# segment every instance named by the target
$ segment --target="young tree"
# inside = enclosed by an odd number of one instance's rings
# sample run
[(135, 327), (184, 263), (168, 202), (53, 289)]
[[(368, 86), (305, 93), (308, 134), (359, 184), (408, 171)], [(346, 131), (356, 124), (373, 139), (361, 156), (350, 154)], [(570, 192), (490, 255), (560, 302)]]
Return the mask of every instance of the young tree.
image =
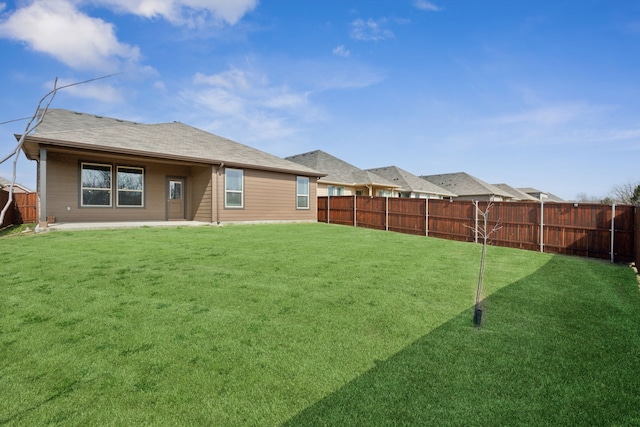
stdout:
[(477, 212), (482, 219), (482, 224), (477, 224), (476, 231), (482, 240), (482, 248), (479, 274), (476, 292), (473, 322), (476, 327), (481, 326), (483, 309), (482, 298), (482, 291), (486, 260), (486, 254), (487, 244), (490, 236), (502, 228), (500, 221), (496, 222), (494, 226), (490, 228), (488, 219), (490, 211), (493, 207), (493, 203), (489, 203), (484, 211), (481, 210), (476, 201), (476, 208)]

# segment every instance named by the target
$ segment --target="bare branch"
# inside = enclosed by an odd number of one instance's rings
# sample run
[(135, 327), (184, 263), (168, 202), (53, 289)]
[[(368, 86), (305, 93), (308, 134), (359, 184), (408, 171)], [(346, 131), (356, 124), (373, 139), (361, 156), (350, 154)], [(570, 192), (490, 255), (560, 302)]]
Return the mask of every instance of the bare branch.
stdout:
[[(42, 97), (38, 103), (34, 113), (27, 124), (23, 133), (20, 137), (15, 149), (6, 157), (0, 160), (1, 164), (13, 157), (13, 175), (9, 189), (9, 199), (0, 213), (0, 224), (2, 224), (7, 211), (13, 200), (13, 190), (15, 185), (17, 173), (17, 162), (26, 136), (37, 128), (42, 122), (50, 106), (59, 90), (111, 77), (118, 74), (112, 74), (105, 76), (94, 78), (58, 87), (58, 78), (55, 77), (53, 89)], [(45, 108), (41, 110), (41, 106), (46, 101)]]

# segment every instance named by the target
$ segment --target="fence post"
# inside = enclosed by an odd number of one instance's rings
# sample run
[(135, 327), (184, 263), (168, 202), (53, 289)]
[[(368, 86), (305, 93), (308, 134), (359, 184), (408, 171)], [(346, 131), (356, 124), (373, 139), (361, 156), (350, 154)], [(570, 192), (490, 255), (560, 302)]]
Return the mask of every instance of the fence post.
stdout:
[(477, 199), (475, 202), (474, 200), (475, 212), (475, 233), (474, 240), (477, 245), (478, 241), (478, 217), (479, 203)]
[(331, 223), (330, 222), (330, 195), (327, 195), (327, 224)]
[(388, 231), (389, 229), (389, 198), (387, 195), (385, 198), (386, 203), (385, 206), (385, 231)]
[(540, 201), (540, 252), (544, 252), (544, 202), (541, 196)]
[(354, 194), (354, 198), (353, 217), (353, 221), (354, 227), (357, 227), (357, 194)]
[(640, 207), (635, 205), (633, 209), (634, 217), (634, 259), (636, 268), (640, 268)]
[(612, 209), (611, 230), (611, 242), (610, 259), (611, 263), (614, 263), (614, 248), (615, 226), (615, 216), (616, 210), (615, 208), (616, 206), (614, 202), (612, 205)]
[(425, 200), (425, 236), (428, 237), (429, 233), (429, 200), (428, 196)]

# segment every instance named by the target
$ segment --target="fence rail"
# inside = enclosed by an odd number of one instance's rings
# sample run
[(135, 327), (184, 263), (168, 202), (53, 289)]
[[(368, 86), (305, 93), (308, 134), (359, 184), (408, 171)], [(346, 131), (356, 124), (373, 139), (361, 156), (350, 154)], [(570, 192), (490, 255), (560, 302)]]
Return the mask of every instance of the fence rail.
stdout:
[[(640, 224), (640, 214), (634, 206), (624, 205), (581, 204), (567, 203), (493, 202), (488, 217), (488, 229), (496, 228), (490, 239), (490, 244), (521, 249), (607, 259), (613, 262), (630, 262), (639, 257), (636, 248), (640, 249), (640, 234), (634, 231)], [(327, 196), (318, 198), (318, 221), (323, 222), (369, 228), (469, 242), (478, 242), (478, 213), (486, 210), (488, 202), (426, 199), (411, 199), (359, 196)]]

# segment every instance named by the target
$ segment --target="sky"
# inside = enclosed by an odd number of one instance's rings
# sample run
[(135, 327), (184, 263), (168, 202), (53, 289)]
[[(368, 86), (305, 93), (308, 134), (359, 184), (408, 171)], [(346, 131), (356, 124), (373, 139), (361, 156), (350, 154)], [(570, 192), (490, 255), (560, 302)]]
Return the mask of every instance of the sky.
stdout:
[[(320, 149), (362, 169), (395, 165), (417, 175), (465, 172), (490, 183), (535, 188), (569, 200), (580, 194), (603, 198), (615, 186), (640, 180), (640, 1), (634, 0), (167, 0), (32, 0), (0, 2), (0, 74), (3, 84), (0, 93), (0, 159), (11, 153), (16, 144), (14, 134), (23, 132), (37, 105), (58, 80), (58, 86), (104, 78), (59, 90), (49, 106), (144, 123), (181, 122), (282, 157)], [(17, 182), (36, 188), (36, 164), (20, 155)], [(11, 178), (12, 161), (0, 164), (0, 176)]]

